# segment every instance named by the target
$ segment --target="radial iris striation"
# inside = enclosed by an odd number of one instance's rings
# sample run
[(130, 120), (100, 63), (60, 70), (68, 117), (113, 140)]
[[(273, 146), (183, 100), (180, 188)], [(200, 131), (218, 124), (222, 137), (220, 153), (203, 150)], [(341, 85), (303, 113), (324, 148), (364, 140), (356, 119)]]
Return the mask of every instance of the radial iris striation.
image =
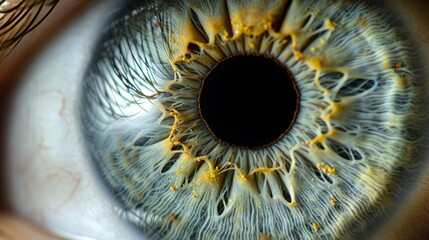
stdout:
[(406, 176), (407, 170), (417, 162), (414, 158), (419, 137), (415, 130), (421, 127), (421, 97), (412, 46), (400, 32), (378, 8), (354, 1), (266, 0), (235, 0), (209, 1), (188, 0), (175, 3), (168, 1), (134, 3), (109, 25), (84, 81), (81, 105), (82, 126), (96, 167), (122, 207), (123, 216), (142, 230), (145, 235), (157, 239), (325, 239), (352, 237), (383, 212), (392, 197), (400, 191), (399, 184)]

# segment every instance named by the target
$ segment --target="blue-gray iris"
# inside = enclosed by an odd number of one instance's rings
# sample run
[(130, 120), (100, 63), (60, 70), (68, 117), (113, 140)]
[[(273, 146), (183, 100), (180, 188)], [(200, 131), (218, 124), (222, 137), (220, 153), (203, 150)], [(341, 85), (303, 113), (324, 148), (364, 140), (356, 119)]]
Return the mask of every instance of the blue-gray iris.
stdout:
[[(163, 1), (137, 6), (110, 27), (87, 74), (82, 94), (82, 121), (90, 152), (108, 187), (123, 206), (124, 216), (150, 237), (168, 239), (314, 239), (347, 238), (359, 233), (387, 207), (390, 199), (400, 192), (399, 182), (406, 178), (406, 171), (415, 164), (420, 135), (415, 133), (421, 128), (423, 114), (416, 59), (412, 58), (412, 45), (380, 10), (374, 7), (352, 1), (247, 1), (239, 0), (207, 1), (190, 0), (167, 4)], [(204, 123), (198, 108), (198, 100), (203, 80), (219, 62), (236, 55), (268, 56), (288, 69), (296, 82), (300, 97), (300, 111), (288, 132), (273, 144), (257, 149), (231, 145), (213, 136)], [(258, 110), (247, 112), (250, 119)], [(282, 109), (278, 109), (278, 117), (282, 116)]]

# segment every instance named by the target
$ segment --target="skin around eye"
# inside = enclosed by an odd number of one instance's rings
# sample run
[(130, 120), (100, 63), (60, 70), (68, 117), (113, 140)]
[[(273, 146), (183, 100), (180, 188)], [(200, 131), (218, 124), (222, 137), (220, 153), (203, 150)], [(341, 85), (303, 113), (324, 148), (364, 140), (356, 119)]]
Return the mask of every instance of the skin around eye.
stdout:
[[(393, 236), (403, 236), (404, 232), (406, 232), (406, 230), (403, 230), (407, 228), (403, 228), (401, 224), (401, 227), (397, 228), (399, 227), (392, 228), (395, 230), (400, 230), (400, 234), (397, 234), (393, 233)], [(410, 232), (416, 232), (414, 228), (412, 226), (412, 231)], [(424, 217), (419, 219), (423, 219), (423, 221), (419, 221), (421, 222), (419, 223), (422, 224), (422, 222), (424, 222), (424, 221)], [(410, 214), (406, 214), (406, 215), (410, 216), (408, 215), (413, 215), (413, 213), (408, 213)], [(424, 208), (420, 208), (416, 207), (416, 209), (422, 209)], [(414, 212), (419, 212), (418, 210)], [(423, 229), (424, 229), (424, 225), (423, 224)], [(421, 236), (423, 235), (419, 235), (417, 236)], [(392, 239), (394, 238), (390, 238), (388, 239)], [(414, 225), (417, 226), (417, 224)], [(423, 186), (425, 186), (424, 184)], [(409, 236), (411, 236), (410, 234)], [(132, 110), (131, 111), (132, 113)], [(389, 233), (389, 230), (388, 231)]]
[[(142, 9), (138, 14), (127, 15), (111, 25), (88, 71), (82, 90), (82, 124), (89, 151), (107, 186), (122, 206), (125, 218), (153, 238), (205, 238), (340, 239), (372, 234), (376, 222), (387, 217), (397, 203), (422, 162), (426, 131), (424, 123), (427, 115), (423, 107), (425, 102), (421, 89), (425, 88), (421, 59), (416, 57), (413, 41), (400, 31), (400, 24), (369, 2), (362, 3), (337, 1), (330, 3), (307, 1), (227, 1), (217, 2), (184, 1), (172, 7), (155, 3), (131, 8)], [(279, 75), (259, 74), (262, 60), (272, 65), (281, 64), (286, 70), (280, 77), (296, 84), (296, 100), (273, 106), (279, 101), (256, 104), (237, 115), (246, 116), (231, 128), (228, 118), (235, 114), (232, 110), (215, 122), (210, 114), (217, 118), (230, 106), (246, 97), (246, 102), (235, 110), (240, 111), (254, 98), (263, 101), (268, 97), (258, 98), (258, 89), (246, 88), (253, 83), (269, 84), (268, 80)], [(264, 143), (247, 142), (261, 137), (256, 130), (268, 128), (255, 121), (258, 109), (268, 105), (271, 112), (291, 108), (299, 102), (299, 111), (292, 110), (293, 126), (277, 134), (278, 138)], [(243, 77), (248, 82), (212, 87), (211, 78), (225, 78), (233, 75), (230, 81)], [(231, 102), (207, 104), (216, 95), (231, 96)], [(224, 133), (240, 132), (242, 139), (221, 135), (217, 129)], [(221, 105), (219, 112), (213, 113), (215, 105)], [(231, 93), (223, 91), (229, 88), (238, 89)], [(272, 89), (282, 88), (273, 84)]]

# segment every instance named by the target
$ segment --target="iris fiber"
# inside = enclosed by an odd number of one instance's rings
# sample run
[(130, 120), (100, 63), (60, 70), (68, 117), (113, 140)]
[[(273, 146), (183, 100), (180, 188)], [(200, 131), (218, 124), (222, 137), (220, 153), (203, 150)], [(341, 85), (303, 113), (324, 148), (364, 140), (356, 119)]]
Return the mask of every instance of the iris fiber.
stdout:
[[(357, 236), (384, 211), (395, 194), (403, 191), (397, 187), (409, 168), (416, 163), (415, 155), (422, 118), (422, 98), (414, 65), (413, 50), (407, 40), (379, 9), (352, 1), (245, 1), (241, 0), (207, 1), (192, 0), (175, 4), (160, 2), (136, 4), (133, 11), (109, 27), (84, 82), (82, 98), (82, 125), (95, 165), (122, 208), (122, 215), (150, 237), (156, 239), (342, 239)], [(220, 62), (238, 55), (266, 56), (288, 69), (299, 91), (299, 111), (287, 133), (270, 145), (262, 148), (245, 148), (227, 143), (213, 136), (201, 116), (198, 101), (204, 80)], [(258, 114), (259, 109), (248, 108), (249, 115)], [(261, 80), (260, 85), (274, 86)], [(283, 116), (280, 110), (273, 118)], [(267, 71), (266, 67), (257, 70)]]
[(273, 60), (262, 56), (246, 56), (242, 55), (229, 58), (218, 63), (204, 78), (198, 98), (198, 104), (201, 117), (214, 136), (228, 144), (248, 148), (259, 148), (273, 144), (283, 137), (292, 125), (298, 112), (299, 94), (293, 79), (287, 69)]

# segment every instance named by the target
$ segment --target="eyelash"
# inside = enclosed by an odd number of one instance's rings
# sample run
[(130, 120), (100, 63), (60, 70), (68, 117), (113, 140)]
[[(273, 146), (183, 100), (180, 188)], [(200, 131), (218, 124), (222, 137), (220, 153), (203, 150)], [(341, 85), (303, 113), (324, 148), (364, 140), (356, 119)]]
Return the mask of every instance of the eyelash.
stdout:
[(52, 12), (59, 0), (45, 0), (33, 2), (22, 0), (22, 1), (13, 3), (13, 1), (2, 1), (0, 8), (0, 20), (1, 24), (0, 29), (0, 35), (1, 39), (0, 44), (0, 63), (9, 53), (18, 42), (28, 33), (34, 29)]
[[(134, 82), (128, 81), (124, 78), (120, 78), (119, 82), (115, 77), (118, 72), (110, 72), (112, 75), (106, 77), (106, 79), (111, 79), (110, 85), (97, 85), (96, 87), (90, 86), (88, 91), (85, 90), (84, 102), (89, 101), (97, 101), (101, 102), (106, 105), (102, 105), (105, 116), (102, 116), (103, 120), (109, 119), (110, 117), (119, 118), (126, 116), (126, 117), (130, 117), (136, 114), (135, 109), (131, 109), (131, 112), (124, 112), (124, 109), (127, 109), (130, 105), (140, 101), (139, 103), (157, 99), (166, 95), (165, 91), (160, 91), (158, 87), (163, 85), (162, 79), (172, 79), (178, 76), (176, 72), (168, 68), (168, 66), (172, 66), (168, 63), (160, 62), (160, 64), (156, 66), (146, 64), (145, 67), (151, 66), (151, 71), (162, 74), (159, 76), (157, 76), (157, 81), (152, 81), (153, 79), (146, 71), (145, 73), (144, 67), (139, 67), (133, 69), (138, 70), (139, 74), (136, 75), (141, 76), (145, 76), (144, 78), (138, 79), (138, 82)], [(108, 145), (103, 146), (108, 150), (112, 152), (116, 148), (121, 148), (121, 146), (130, 146), (131, 141), (129, 139), (138, 139), (137, 135), (139, 130), (130, 129), (131, 133), (129, 134), (135, 136), (128, 136), (127, 135), (128, 139), (124, 139), (117, 141), (106, 142), (112, 139), (108, 139), (105, 143)], [(98, 110), (89, 105), (83, 102), (84, 109), (83, 111), (88, 113), (83, 115), (84, 123), (84, 127), (87, 131), (88, 128), (85, 128), (85, 124), (90, 123), (93, 121), (99, 121), (95, 118), (101, 116), (93, 115), (93, 113), (99, 114)], [(153, 138), (138, 138), (145, 146), (158, 142), (159, 138), (165, 138), (167, 136), (172, 135), (170, 129), (164, 129), (160, 135), (162, 136), (157, 139), (152, 139), (158, 137), (153, 135)], [(103, 66), (97, 66), (100, 68), (98, 72), (97, 67), (89, 70), (89, 73), (95, 75), (88, 75), (88, 78), (94, 77), (98, 77), (104, 75), (111, 70), (108, 68), (103, 68)], [(100, 51), (101, 56), (99, 55), (94, 58), (94, 66), (100, 62), (99, 59), (106, 58), (110, 61), (112, 57), (111, 53), (116, 53), (116, 52)], [(325, 171), (335, 171), (329, 166), (314, 166), (319, 170), (318, 172), (323, 176), (322, 178), (328, 181), (330, 177), (325, 174), (322, 167), (328, 167)], [(173, 113), (173, 118), (166, 117), (164, 124), (170, 127), (175, 125), (174, 117), (175, 115)], [(310, 223), (310, 232), (317, 228), (317, 231), (323, 230), (323, 225), (319, 226), (316, 222), (316, 225)], [(136, 205), (141, 203), (139, 199), (136, 199), (131, 201), (127, 207), (132, 208), (137, 207)], [(124, 158), (126, 154), (125, 148), (123, 149), (118, 149), (119, 155), (119, 158)], [(183, 152), (187, 146), (185, 145), (178, 149), (173, 149), (172, 153)], [(163, 32), (161, 35), (166, 42), (171, 41), (169, 37), (166, 36), (168, 32)], [(88, 131), (87, 134), (89, 142), (92, 140), (98, 140), (92, 137), (93, 132)], [(353, 150), (350, 156), (349, 154), (350, 158), (361, 156), (362, 158), (363, 153), (353, 153)], [(110, 30), (116, 31), (121, 24), (113, 26)], [(125, 50), (120, 53), (122, 57), (130, 52), (124, 49)], [(149, 94), (147, 90), (141, 88), (141, 86), (149, 86)], [(101, 153), (100, 152), (97, 145), (92, 145), (93, 148), (98, 149), (95, 152)], [(111, 64), (116, 67), (118, 62), (110, 62), (107, 64)], [(112, 93), (112, 89), (118, 89), (121, 88), (117, 93)], [(115, 96), (119, 96), (123, 97), (120, 101), (125, 100), (121, 103)], [(328, 148), (337, 148), (332, 146), (328, 144), (323, 147)], [(109, 179), (109, 172), (105, 172), (105, 177)], [(123, 69), (129, 69), (129, 65), (124, 68), (124, 64), (120, 67)], [(410, 66), (402, 66), (399, 70), (403, 71), (402, 70)], [(160, 20), (161, 19), (166, 16), (159, 15)], [(117, 35), (116, 37), (109, 36), (113, 39), (117, 39)], [(110, 178), (111, 183), (116, 179)], [(333, 201), (337, 201), (337, 199), (329, 199)], [(107, 56), (103, 56), (104, 53), (107, 53)], [(129, 211), (126, 207), (124, 211)], [(145, 56), (149, 53), (144, 52)], [(328, 80), (327, 85), (331, 84)], [(122, 33), (120, 29), (118, 34)], [(111, 44), (109, 41), (108, 43), (109, 47)], [(154, 55), (158, 53), (160, 52), (156, 51)], [(324, 81), (321, 81), (322, 86), (323, 85)], [(173, 89), (177, 91), (181, 89)], [(177, 85), (172, 86), (177, 88)], [(347, 93), (347, 90), (342, 91)], [(168, 112), (163, 113), (168, 115)], [(129, 36), (128, 33), (124, 35)], [(100, 84), (107, 84), (105, 82)], [(318, 143), (314, 141), (315, 145)], [(118, 156), (111, 156), (117, 158)], [(164, 151), (161, 147), (160, 150)], [(148, 49), (147, 47), (142, 49)], [(90, 129), (92, 131), (96, 129)], [(315, 229), (311, 229), (312, 226)], [(117, 56), (116, 54), (112, 55)], [(170, 54), (173, 52), (169, 52)], [(318, 171), (314, 169), (316, 172)]]

